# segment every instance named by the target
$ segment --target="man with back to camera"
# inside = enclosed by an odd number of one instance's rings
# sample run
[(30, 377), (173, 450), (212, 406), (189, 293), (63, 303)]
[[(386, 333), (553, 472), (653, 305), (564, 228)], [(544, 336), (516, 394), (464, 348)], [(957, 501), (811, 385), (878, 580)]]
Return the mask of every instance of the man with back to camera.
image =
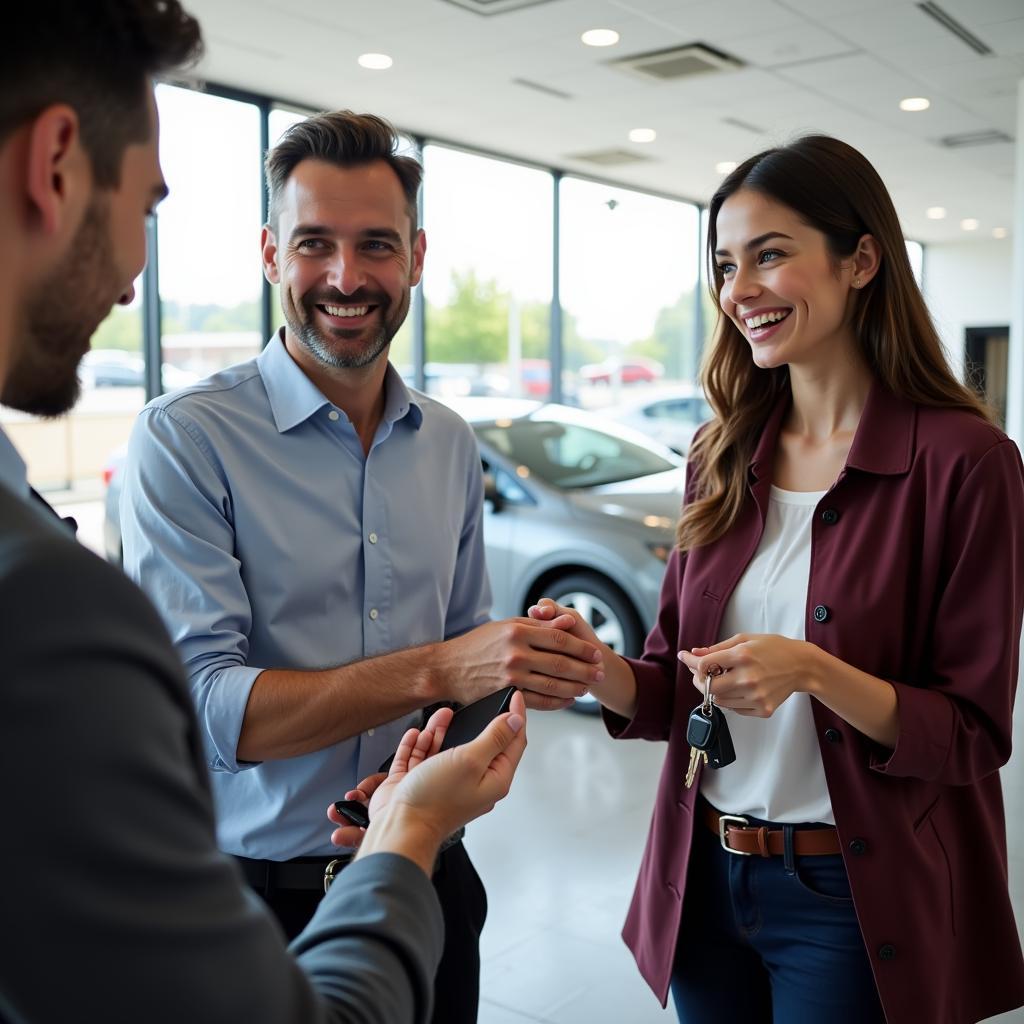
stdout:
[[(595, 647), (528, 619), (487, 623), (490, 599), (482, 538), (482, 474), (472, 430), (451, 411), (427, 396), (411, 393), (388, 362), (389, 344), (408, 312), (411, 289), (421, 278), (426, 242), (415, 212), (421, 169), (416, 160), (399, 155), (396, 132), (380, 118), (343, 111), (318, 115), (292, 127), (266, 158), (271, 211), (261, 239), (265, 276), (279, 287), (286, 326), (257, 358), (148, 405), (135, 427), (125, 468), (121, 508), (125, 568), (155, 599), (182, 657), (204, 729), (205, 754), (213, 775), (221, 848), (237, 856), (290, 935), (303, 926), (317, 905), (324, 864), (337, 853), (309, 820), (314, 811), (373, 773), (423, 707), (439, 701), (470, 702), (506, 684), (522, 686), (530, 707), (557, 708), (571, 703), (600, 672)], [(445, 914), (446, 946), (436, 985), (435, 1020), (448, 1024), (476, 1021), (480, 931), (487, 910), (484, 890), (460, 842), (443, 852), (435, 880)]]
[[(442, 837), (504, 796), (526, 743), (521, 699), (477, 741), (419, 764), (450, 719), (450, 710), (439, 710), (425, 733), (405, 736), (389, 780), (373, 795), (372, 818), (357, 861), (338, 879), (289, 956), (273, 919), (243, 884), (236, 865), (216, 849), (213, 812), (199, 729), (178, 659), (153, 607), (123, 575), (76, 544), (62, 522), (28, 487), (25, 465), (0, 429), (0, 711), (4, 836), (0, 849), (0, 913), (8, 939), (0, 963), (0, 1019), (16, 1024), (62, 1020), (175, 1022), (422, 1022), (430, 1019), (432, 978), (442, 947), (442, 915), (428, 878)], [(179, 67), (201, 51), (199, 25), (173, 0), (38, 0), (5, 19), (6, 56), (0, 67), (0, 231), (8, 256), (0, 282), (0, 401), (12, 408), (52, 417), (66, 412), (78, 397), (76, 370), (92, 333), (115, 301), (128, 302), (145, 257), (145, 218), (166, 191), (158, 159), (156, 111), (150, 76)], [(319, 807), (312, 827), (330, 831)]]

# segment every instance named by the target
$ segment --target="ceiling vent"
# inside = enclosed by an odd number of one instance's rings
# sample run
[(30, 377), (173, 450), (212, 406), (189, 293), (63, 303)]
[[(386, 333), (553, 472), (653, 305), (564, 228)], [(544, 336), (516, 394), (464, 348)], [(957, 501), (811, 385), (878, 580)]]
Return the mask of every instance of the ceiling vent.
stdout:
[(614, 148), (586, 153), (569, 154), (567, 159), (588, 163), (601, 167), (609, 167), (646, 162), (650, 162), (652, 158), (623, 149)]
[(451, 4), (480, 15), (487, 16), (497, 15), (524, 8), (546, 3), (554, 2), (554, 0), (446, 0)]
[(574, 97), (569, 93), (544, 84), (523, 78), (513, 78), (512, 82), (518, 85), (552, 97), (564, 100), (570, 100)]
[(993, 129), (985, 130), (942, 137), (938, 140), (938, 144), (947, 148), (955, 149), (982, 146), (1000, 143), (1010, 143), (1014, 141), (1012, 137), (1001, 131)]
[(920, 9), (944, 28), (977, 53), (981, 55), (989, 55), (993, 53), (992, 49), (944, 10), (936, 3), (930, 0), (916, 4)]
[(701, 74), (734, 70), (744, 66), (744, 62), (702, 43), (696, 43), (683, 46), (634, 56), (610, 62), (613, 66), (621, 68), (648, 80), (673, 81)]
[(765, 129), (746, 121), (732, 117), (725, 117), (721, 119), (722, 123), (732, 126), (751, 133), (761, 135), (766, 134)]

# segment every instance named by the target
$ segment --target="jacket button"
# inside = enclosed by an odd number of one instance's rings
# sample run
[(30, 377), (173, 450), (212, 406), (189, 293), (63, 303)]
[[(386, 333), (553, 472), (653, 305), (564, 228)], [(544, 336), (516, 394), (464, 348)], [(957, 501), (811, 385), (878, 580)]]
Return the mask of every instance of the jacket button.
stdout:
[(813, 617), (816, 622), (821, 623), (828, 621), (831, 616), (830, 610), (827, 606), (819, 604), (813, 610)]
[(834, 509), (831, 508), (823, 510), (821, 514), (822, 521), (827, 525), (833, 525), (839, 520), (839, 512)]
[(896, 948), (891, 944), (885, 944), (880, 947), (878, 951), (878, 955), (880, 959), (886, 961), (894, 959), (896, 954)]
[(827, 728), (824, 734), (827, 741), (834, 744), (841, 742), (842, 738), (842, 735), (840, 731), (834, 728)]
[(859, 856), (865, 853), (868, 846), (863, 838), (854, 838), (849, 844), (849, 849), (852, 854)]

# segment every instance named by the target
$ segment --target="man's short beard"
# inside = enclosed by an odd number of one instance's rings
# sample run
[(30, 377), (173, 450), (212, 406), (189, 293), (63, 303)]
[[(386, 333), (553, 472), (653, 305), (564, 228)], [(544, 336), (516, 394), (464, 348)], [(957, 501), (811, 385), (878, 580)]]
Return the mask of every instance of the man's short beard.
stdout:
[(117, 274), (109, 228), (109, 207), (103, 196), (97, 196), (90, 203), (68, 252), (51, 274), (33, 289), (16, 320), (12, 361), (0, 392), (0, 403), (14, 409), (46, 417), (60, 416), (69, 410), (79, 398), (80, 385), (77, 375), (79, 362), (88, 349), (91, 336), (110, 310), (116, 298)]
[(314, 324), (306, 323), (299, 325), (289, 325), (293, 333), (310, 354), (323, 365), (338, 369), (353, 369), (365, 367), (373, 363), (390, 344), (392, 336), (384, 324), (370, 344), (361, 350), (347, 354), (326, 344), (319, 330)]

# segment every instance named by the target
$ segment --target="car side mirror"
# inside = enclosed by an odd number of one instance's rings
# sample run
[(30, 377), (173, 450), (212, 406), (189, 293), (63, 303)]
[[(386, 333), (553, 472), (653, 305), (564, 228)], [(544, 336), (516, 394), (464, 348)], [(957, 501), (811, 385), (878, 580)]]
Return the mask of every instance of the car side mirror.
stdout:
[(495, 475), (491, 472), (485, 471), (483, 475), (484, 485), (484, 501), (490, 503), (494, 514), (499, 513), (505, 505), (505, 501), (498, 489)]

